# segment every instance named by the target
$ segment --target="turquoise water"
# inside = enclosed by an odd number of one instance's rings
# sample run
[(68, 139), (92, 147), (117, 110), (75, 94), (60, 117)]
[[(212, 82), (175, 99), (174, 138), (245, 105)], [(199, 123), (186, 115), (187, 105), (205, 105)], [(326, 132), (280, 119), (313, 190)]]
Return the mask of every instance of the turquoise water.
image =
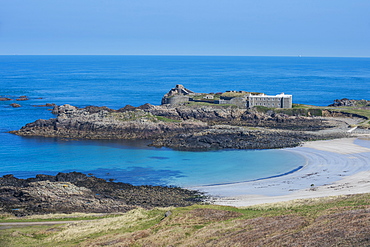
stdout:
[(176, 84), (183, 84), (188, 88), (197, 92), (216, 92), (236, 89), (274, 94), (282, 92), (293, 94), (293, 102), (317, 105), (328, 105), (335, 99), (344, 97), (357, 99), (368, 98), (370, 82), (370, 58), (312, 58), (280, 57), (206, 57), (162, 56), (0, 56), (0, 96), (13, 98), (23, 95), (30, 97), (30, 101), (21, 101), (22, 108), (13, 108), (8, 105), (14, 101), (0, 101), (0, 175), (12, 173), (19, 177), (29, 177), (39, 173), (54, 174), (60, 171), (79, 171), (93, 174), (100, 177), (136, 184), (168, 185), (189, 186), (247, 181), (286, 173), (304, 164), (305, 160), (301, 157), (288, 151), (278, 150), (235, 150), (204, 152), (183, 152), (166, 149), (148, 148), (147, 143), (116, 141), (69, 141), (51, 138), (23, 138), (5, 132), (18, 129), (27, 123), (40, 118), (48, 119), (54, 116), (46, 108), (33, 106), (47, 103), (70, 104), (82, 107), (89, 105), (103, 105), (117, 109), (129, 104), (136, 106), (146, 103), (159, 104), (162, 96)]
[(7, 164), (0, 169), (1, 173), (12, 173), (22, 177), (41, 173), (54, 174), (59, 171), (81, 171), (85, 173), (91, 173), (99, 177), (136, 184), (169, 185), (185, 186), (206, 185), (218, 183), (229, 183), (254, 179), (284, 173), (300, 165), (304, 160), (301, 156), (285, 151), (272, 150), (246, 151), (235, 150), (204, 152), (183, 152), (162, 148), (147, 148), (144, 143), (129, 143), (122, 141), (65, 141), (52, 138), (30, 138), (16, 137), (18, 141), (17, 146), (22, 146), (23, 150), (1, 150), (3, 164)]

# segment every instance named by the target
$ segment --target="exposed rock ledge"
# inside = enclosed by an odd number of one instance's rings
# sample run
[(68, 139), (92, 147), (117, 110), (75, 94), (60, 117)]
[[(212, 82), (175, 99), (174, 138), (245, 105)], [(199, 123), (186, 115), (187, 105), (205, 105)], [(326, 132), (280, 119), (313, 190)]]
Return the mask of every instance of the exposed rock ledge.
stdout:
[(35, 136), (92, 139), (147, 139), (153, 141), (153, 146), (162, 147), (162, 146), (185, 150), (201, 150), (227, 148), (240, 149), (261, 149), (291, 147), (299, 145), (302, 141), (320, 139), (342, 137), (347, 135), (345, 131), (333, 131), (326, 133), (321, 133), (317, 131), (335, 127), (336, 123), (328, 121), (322, 118), (295, 116), (291, 116), (271, 111), (264, 113), (253, 110), (249, 110), (232, 107), (202, 106), (180, 106), (176, 107), (166, 106), (155, 106), (147, 104), (139, 107), (127, 106), (118, 110), (110, 109), (106, 107), (93, 107), (79, 108), (69, 105), (55, 106), (53, 112), (58, 117), (47, 120), (38, 120), (23, 127), (19, 130), (10, 132), (22, 136)]
[(181, 206), (188, 206), (201, 201), (203, 195), (198, 192), (175, 187), (149, 186), (134, 186), (129, 184), (118, 182), (108, 182), (102, 179), (76, 172), (69, 173), (60, 173), (55, 176), (45, 175), (38, 175), (34, 178), (23, 179), (19, 179), (11, 175), (6, 175), (0, 178), (0, 213), (9, 213), (19, 216), (60, 212), (67, 213), (75, 212), (96, 213), (125, 212), (137, 207), (151, 208), (156, 207)]

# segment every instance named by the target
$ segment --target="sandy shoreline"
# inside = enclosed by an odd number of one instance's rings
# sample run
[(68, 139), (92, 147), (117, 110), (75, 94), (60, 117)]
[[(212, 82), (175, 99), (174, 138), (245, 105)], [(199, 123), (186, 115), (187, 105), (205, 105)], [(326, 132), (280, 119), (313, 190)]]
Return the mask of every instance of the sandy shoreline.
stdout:
[(286, 149), (286, 150), (300, 154), (306, 158), (306, 165), (298, 171), (285, 176), (256, 181), (247, 182), (223, 185), (205, 186), (193, 188), (213, 195), (215, 204), (235, 206), (247, 206), (259, 204), (310, 198), (370, 192), (370, 141), (360, 141), (355, 138), (345, 138), (342, 139), (308, 142), (301, 147)]

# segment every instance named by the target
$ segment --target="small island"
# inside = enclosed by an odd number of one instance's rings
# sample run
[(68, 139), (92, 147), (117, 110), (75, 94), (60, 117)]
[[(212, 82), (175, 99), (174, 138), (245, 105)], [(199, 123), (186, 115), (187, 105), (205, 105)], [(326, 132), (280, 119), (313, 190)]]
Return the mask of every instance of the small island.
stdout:
[[(89, 106), (84, 108), (79, 108), (68, 104), (54, 107), (53, 112), (57, 117), (46, 120), (40, 119), (23, 127), (19, 130), (9, 132), (21, 136), (36, 136), (81, 139), (112, 139), (151, 140), (151, 146), (160, 147), (167, 147), (179, 150), (250, 149), (273, 149), (299, 146), (302, 142), (307, 141), (348, 137), (367, 132), (368, 124), (368, 118), (367, 111), (363, 109), (365, 101), (336, 101), (332, 106), (320, 107), (292, 104), (292, 108), (288, 107), (291, 103), (291, 95), (266, 96), (262, 94), (241, 92), (228, 92), (220, 94), (217, 97), (211, 94), (196, 94), (181, 85), (177, 86), (164, 95), (161, 105), (146, 104), (138, 107), (128, 105), (117, 110), (106, 107)], [(252, 97), (254, 102), (280, 102), (276, 107), (268, 107), (263, 103), (249, 108)], [(230, 98), (227, 104), (219, 103), (226, 100), (226, 94)], [(343, 108), (343, 104), (353, 104)]]

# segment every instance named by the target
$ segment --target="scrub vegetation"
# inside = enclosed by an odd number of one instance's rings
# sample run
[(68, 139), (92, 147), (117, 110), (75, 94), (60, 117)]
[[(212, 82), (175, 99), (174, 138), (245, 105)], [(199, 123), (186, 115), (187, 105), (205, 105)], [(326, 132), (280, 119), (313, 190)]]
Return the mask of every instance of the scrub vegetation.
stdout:
[(158, 116), (148, 113), (141, 111), (128, 111), (126, 112), (116, 112), (110, 113), (111, 116), (116, 119), (122, 121), (142, 121), (159, 122), (157, 121), (166, 122), (180, 122), (182, 121), (167, 118), (162, 116)]
[(370, 108), (363, 108), (347, 107), (336, 110), (335, 108), (335, 111), (342, 112), (346, 113), (353, 114), (364, 117), (364, 121), (362, 122), (361, 122), (360, 126), (368, 128), (370, 128), (370, 122), (369, 124), (370, 114)]
[(210, 105), (215, 107), (222, 108), (237, 108), (237, 106), (232, 104), (215, 104), (211, 102), (196, 102), (190, 101), (186, 103), (183, 105), (190, 106), (210, 106)]
[[(2, 230), (0, 241), (0, 246), (163, 246), (370, 246), (370, 194), (361, 194), (336, 197), (320, 198), (261, 205), (243, 208), (209, 205), (196, 205), (179, 208), (158, 208), (150, 210), (140, 209), (135, 209), (124, 214), (105, 216), (99, 219), (81, 220), (74, 223), (52, 225), (39, 225), (24, 227), (20, 226)], [(56, 218), (61, 219), (61, 214)], [(66, 215), (69, 220), (71, 217)], [(52, 220), (49, 214), (48, 218)]]
[(351, 115), (365, 119), (356, 126), (363, 128), (370, 128), (370, 108), (369, 103), (365, 104), (364, 102), (369, 102), (364, 100), (360, 100), (358, 104), (351, 106), (339, 106), (341, 107), (328, 106), (324, 107), (300, 104), (293, 104), (293, 107), (288, 109), (278, 108), (270, 108), (262, 106), (257, 106), (254, 108), (261, 112), (265, 113), (271, 111), (278, 113), (282, 113), (291, 116), (325, 116), (325, 114), (329, 114), (334, 115), (336, 114)]

